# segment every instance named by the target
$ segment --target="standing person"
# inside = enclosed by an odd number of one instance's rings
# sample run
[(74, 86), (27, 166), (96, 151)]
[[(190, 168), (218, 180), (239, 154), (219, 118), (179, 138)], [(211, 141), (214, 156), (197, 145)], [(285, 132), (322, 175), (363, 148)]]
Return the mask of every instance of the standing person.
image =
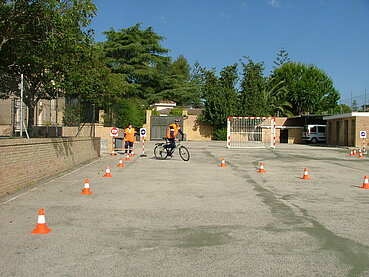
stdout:
[(133, 145), (135, 141), (136, 132), (134, 128), (133, 129), (131, 122), (125, 130), (124, 129), (125, 145), (125, 154), (127, 154), (128, 150), (130, 155), (132, 153)]
[(180, 124), (179, 126), (180, 120), (175, 118), (174, 123), (173, 123), (168, 126), (166, 137), (169, 141), (169, 143), (168, 147), (171, 148), (171, 151), (176, 147), (175, 140), (177, 134), (180, 133), (182, 136), (183, 138), (184, 134), (180, 128)]

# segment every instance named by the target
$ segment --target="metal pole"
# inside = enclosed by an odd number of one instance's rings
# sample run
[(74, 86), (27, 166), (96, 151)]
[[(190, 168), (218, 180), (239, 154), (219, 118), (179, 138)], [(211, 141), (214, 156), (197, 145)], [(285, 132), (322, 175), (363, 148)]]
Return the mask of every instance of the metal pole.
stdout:
[(23, 74), (21, 74), (21, 82), (20, 86), (21, 84), (20, 91), (20, 137), (23, 137), (23, 125), (22, 127), (23, 123)]
[(58, 89), (56, 92), (56, 128), (55, 132), (57, 138), (58, 136)]
[(351, 110), (353, 110), (353, 104), (352, 93), (352, 89), (351, 91)]

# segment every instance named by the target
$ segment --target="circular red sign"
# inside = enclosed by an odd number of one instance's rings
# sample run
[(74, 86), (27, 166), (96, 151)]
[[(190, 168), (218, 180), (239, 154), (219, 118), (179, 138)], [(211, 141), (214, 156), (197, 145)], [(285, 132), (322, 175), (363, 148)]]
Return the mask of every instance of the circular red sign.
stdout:
[(113, 127), (113, 128), (110, 129), (110, 134), (113, 136), (117, 136), (118, 134), (118, 128)]

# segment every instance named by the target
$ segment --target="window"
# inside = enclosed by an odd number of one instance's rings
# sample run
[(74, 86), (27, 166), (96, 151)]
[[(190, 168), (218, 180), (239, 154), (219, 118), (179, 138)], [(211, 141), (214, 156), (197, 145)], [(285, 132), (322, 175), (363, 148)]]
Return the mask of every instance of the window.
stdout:
[(311, 128), (310, 130), (311, 134), (313, 132), (317, 132), (317, 130), (316, 126), (315, 126)]
[(319, 126), (318, 126), (318, 133), (324, 133), (325, 135), (325, 130), (326, 132), (325, 127)]

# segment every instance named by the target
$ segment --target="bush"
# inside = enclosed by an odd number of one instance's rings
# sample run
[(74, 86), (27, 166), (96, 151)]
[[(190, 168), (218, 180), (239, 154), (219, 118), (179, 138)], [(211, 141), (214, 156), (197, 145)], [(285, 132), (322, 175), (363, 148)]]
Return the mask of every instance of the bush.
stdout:
[(171, 116), (182, 116), (183, 112), (183, 108), (175, 108), (171, 109), (171, 110), (169, 114)]
[(217, 128), (214, 133), (214, 139), (217, 140), (226, 141), (227, 139), (227, 128), (225, 127), (220, 127), (222, 128)]

